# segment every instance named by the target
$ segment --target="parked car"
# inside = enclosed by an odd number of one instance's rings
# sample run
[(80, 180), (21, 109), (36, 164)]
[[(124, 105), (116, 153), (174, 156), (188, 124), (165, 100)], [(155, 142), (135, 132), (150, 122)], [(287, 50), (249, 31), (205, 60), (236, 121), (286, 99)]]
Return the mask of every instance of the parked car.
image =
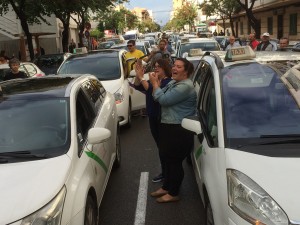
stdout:
[(200, 60), (199, 64), (191, 78), (198, 96), (197, 115), (192, 118), (185, 118), (182, 122), (183, 127), (195, 133), (192, 161), (200, 194), (206, 211), (206, 225), (216, 224), (214, 225), (282, 224), (299, 224), (300, 198), (298, 184), (300, 165), (300, 137), (300, 97), (299, 93), (300, 73), (295, 67), (290, 66), (292, 61), (299, 66), (300, 58), (300, 53), (290, 52), (255, 52), (248, 46), (231, 49), (222, 53), (206, 52)]
[[(38, 77), (45, 76), (45, 73), (40, 69), (34, 63), (28, 62), (22, 62), (20, 65), (20, 66), (19, 70), (24, 72), (28, 77)], [(0, 81), (3, 81), (5, 74), (10, 71), (10, 68), (8, 63), (6, 64), (0, 64)]]
[(127, 79), (128, 78), (127, 67), (125, 56), (126, 51), (122, 49), (106, 49), (104, 50), (98, 50), (86, 53), (78, 54), (74, 54), (64, 61), (58, 70), (57, 74), (60, 76), (68, 76), (71, 74), (77, 76), (84, 74), (91, 74), (96, 76), (101, 82), (105, 89), (114, 95), (118, 113), (120, 125), (130, 127), (131, 125), (131, 111), (143, 108), (145, 107), (145, 97), (143, 93), (136, 91), (131, 88)]
[(34, 60), (34, 64), (35, 64), (47, 75), (52, 74), (56, 74), (57, 70), (63, 61), (71, 55), (73, 54), (69, 53), (58, 53), (56, 54), (50, 54), (42, 55), (38, 57)]
[(113, 41), (107, 41), (99, 43), (98, 48), (99, 49), (108, 49), (113, 45), (116, 43)]
[(98, 211), (112, 168), (120, 166), (120, 144), (117, 112), (113, 95), (106, 91), (96, 77), (88, 75), (76, 78), (67, 78), (47, 76), (36, 79), (22, 79), (5, 81), (0, 83), (0, 127), (0, 179), (6, 182), (1, 182), (0, 203), (1, 214), (0, 224), (44, 224), (47, 220), (46, 224), (73, 225), (89, 225), (98, 223)]
[(184, 53), (188, 53), (190, 50), (191, 49), (195, 49), (199, 48), (203, 50), (204, 51), (219, 51), (221, 50), (219, 45), (217, 41), (215, 39), (211, 38), (182, 38), (182, 39), (178, 41), (176, 52), (176, 57), (182, 57)]

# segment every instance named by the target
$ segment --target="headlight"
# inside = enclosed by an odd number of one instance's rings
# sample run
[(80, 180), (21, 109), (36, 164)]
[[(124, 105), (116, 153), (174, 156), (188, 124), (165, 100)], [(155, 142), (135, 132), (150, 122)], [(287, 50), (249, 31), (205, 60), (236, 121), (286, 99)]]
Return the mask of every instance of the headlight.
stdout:
[(120, 88), (119, 90), (114, 93), (115, 101), (116, 104), (119, 104), (123, 102), (124, 100), (124, 92), (123, 88)]
[(278, 204), (256, 183), (246, 175), (238, 171), (234, 170), (227, 170), (228, 199), (229, 206), (240, 216), (252, 224), (259, 225), (288, 225), (289, 223), (288, 217)]
[(63, 209), (63, 205), (65, 197), (66, 192), (66, 188), (64, 187), (58, 194), (54, 199), (45, 206), (36, 212), (23, 219), (21, 225), (59, 225), (61, 221), (61, 218)]

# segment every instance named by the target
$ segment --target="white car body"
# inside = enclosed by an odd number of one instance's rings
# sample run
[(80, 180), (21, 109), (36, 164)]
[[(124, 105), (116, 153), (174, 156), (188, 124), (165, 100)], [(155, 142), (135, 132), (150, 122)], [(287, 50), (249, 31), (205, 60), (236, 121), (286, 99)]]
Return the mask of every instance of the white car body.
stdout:
[[(230, 124), (225, 125), (226, 118), (231, 118), (234, 114), (227, 114), (223, 111), (225, 98), (230, 98), (223, 95), (224, 86), (222, 86), (220, 77), (224, 68), (225, 72), (230, 71), (223, 79), (228, 79), (228, 83), (232, 82), (228, 89), (232, 91), (236, 87), (231, 84), (239, 85), (242, 83), (235, 83), (233, 65), (251, 65), (251, 63), (269, 63), (268, 65), (288, 71), (284, 76), (288, 76), (292, 73), (298, 76), (300, 72), (295, 69), (290, 69), (293, 65), (289, 67), (282, 67), (281, 62), (300, 62), (300, 54), (294, 53), (263, 52), (255, 54), (253, 59), (243, 59), (231, 62), (225, 62), (219, 51), (219, 57), (215, 54), (208, 54), (201, 59), (192, 79), (198, 95), (198, 102), (197, 109), (199, 113), (195, 118), (185, 118), (182, 122), (183, 127), (196, 133), (192, 159), (194, 170), (200, 193), (206, 212), (206, 224), (225, 225), (246, 225), (253, 224), (300, 225), (300, 196), (298, 174), (300, 167), (299, 156), (288, 156), (284, 150), (295, 151), (300, 145), (299, 134), (294, 136), (297, 142), (287, 142), (290, 146), (276, 144), (268, 146), (263, 144), (258, 148), (259, 144), (252, 147), (249, 143), (251, 149), (244, 150), (247, 146), (247, 139), (237, 148), (229, 148), (227, 136), (232, 135), (225, 132), (229, 128)], [(251, 87), (255, 86), (264, 87), (262, 81), (264, 77), (258, 79), (251, 77), (255, 72), (247, 77), (254, 83), (244, 83)], [(238, 135), (242, 135), (247, 132), (252, 132), (249, 125), (249, 131), (241, 128), (232, 131)], [(296, 116), (294, 126), (287, 125), (281, 129), (297, 129), (299, 124)], [(300, 98), (299, 94), (293, 94), (299, 106)], [(238, 117), (248, 119), (247, 115), (240, 113)], [(293, 112), (299, 116), (300, 110), (296, 108)], [(241, 74), (250, 72), (241, 68)], [(282, 85), (275, 85), (276, 89), (281, 90)], [(265, 96), (260, 92), (256, 96)], [(270, 102), (275, 107), (275, 102)], [(256, 93), (252, 92), (249, 97)], [(262, 126), (259, 122), (257, 127)], [(275, 61), (280, 62), (274, 65)], [(270, 124), (275, 123), (270, 120)]]
[[(0, 183), (0, 224), (10, 224), (19, 225), (28, 224), (35, 225), (41, 219), (46, 217), (48, 222), (54, 225), (84, 225), (87, 215), (93, 211), (93, 219), (98, 218), (98, 211), (113, 164), (120, 163), (118, 121), (115, 103), (113, 95), (105, 91), (95, 76), (86, 76), (70, 80), (70, 78), (48, 77), (33, 80), (27, 79), (16, 81), (5, 81), (1, 85), (5, 97), (9, 82), (14, 83), (13, 85), (18, 86), (17, 81), (24, 89), (32, 87), (25, 84), (40, 82), (40, 89), (36, 88), (35, 94), (49, 91), (49, 98), (54, 93), (58, 86), (57, 81), (61, 86), (61, 90), (65, 89), (65, 94), (59, 102), (64, 102), (65, 97), (69, 99), (70, 119), (70, 126), (69, 143), (67, 149), (56, 156), (49, 154), (46, 158), (18, 160), (12, 163), (8, 162), (0, 164), (0, 179), (5, 181)], [(91, 122), (92, 126), (87, 129), (85, 134), (79, 128), (81, 114), (78, 106), (83, 104), (82, 93), (87, 94), (84, 101), (88, 102), (88, 95), (93, 93), (93, 104), (98, 107), (100, 111), (95, 110), (96, 115)], [(13, 160), (13, 157), (5, 156), (4, 146), (0, 150), (0, 160)], [(52, 116), (53, 111), (48, 114), (43, 117)], [(92, 93), (84, 92), (93, 89)], [(46, 151), (41, 148), (37, 151)], [(1, 137), (5, 137), (2, 132)]]
[[(125, 59), (126, 50), (120, 49), (112, 49), (99, 50), (81, 54), (74, 54), (64, 61), (59, 68), (57, 72), (59, 76), (69, 76), (70, 73), (73, 76), (79, 76), (83, 74), (92, 74), (96, 76), (101, 82), (106, 90), (115, 95), (117, 110), (119, 118), (119, 122), (121, 126), (126, 126), (130, 127), (131, 123), (131, 111), (133, 110), (140, 109), (145, 107), (145, 98), (140, 92), (133, 92), (132, 87), (130, 87), (126, 71), (127, 67), (127, 63)], [(142, 105), (135, 100), (138, 98), (144, 99), (144, 104)], [(114, 45), (111, 47), (120, 46), (118, 45)], [(136, 97), (135, 95), (136, 93), (139, 97)], [(83, 66), (88, 64), (90, 66)]]

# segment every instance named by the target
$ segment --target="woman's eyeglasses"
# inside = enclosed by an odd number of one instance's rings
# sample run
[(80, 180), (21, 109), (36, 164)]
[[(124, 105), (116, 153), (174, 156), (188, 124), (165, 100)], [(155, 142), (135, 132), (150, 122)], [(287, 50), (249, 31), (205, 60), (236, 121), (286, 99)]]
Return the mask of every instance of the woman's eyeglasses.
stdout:
[(134, 45), (127, 45), (127, 47), (132, 47)]

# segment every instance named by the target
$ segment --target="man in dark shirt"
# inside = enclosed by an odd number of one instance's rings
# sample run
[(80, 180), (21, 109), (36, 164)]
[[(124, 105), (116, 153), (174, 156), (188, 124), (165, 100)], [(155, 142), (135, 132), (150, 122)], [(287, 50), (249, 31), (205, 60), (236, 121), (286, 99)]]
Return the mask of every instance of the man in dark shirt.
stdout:
[(24, 72), (20, 71), (19, 72), (20, 62), (17, 58), (13, 58), (9, 60), (9, 67), (11, 68), (10, 72), (6, 73), (6, 75), (5, 75), (3, 80), (5, 81), (8, 80), (20, 78), (26, 78), (28, 77)]

